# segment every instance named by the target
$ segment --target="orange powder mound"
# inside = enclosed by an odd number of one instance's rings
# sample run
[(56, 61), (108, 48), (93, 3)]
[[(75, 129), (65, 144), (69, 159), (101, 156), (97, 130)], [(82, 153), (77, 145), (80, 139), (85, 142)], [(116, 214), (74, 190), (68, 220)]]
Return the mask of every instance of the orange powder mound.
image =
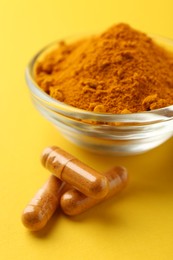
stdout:
[(47, 54), (42, 60), (37, 63), (35, 70), (35, 80), (42, 89), (52, 97), (58, 100), (75, 107), (86, 110), (104, 113), (131, 113), (143, 111), (147, 111), (171, 105), (173, 104), (173, 54), (156, 43), (150, 37), (143, 33), (132, 28), (126, 24), (117, 24), (101, 34), (91, 37), (69, 44), (62, 42), (58, 44), (56, 49)]

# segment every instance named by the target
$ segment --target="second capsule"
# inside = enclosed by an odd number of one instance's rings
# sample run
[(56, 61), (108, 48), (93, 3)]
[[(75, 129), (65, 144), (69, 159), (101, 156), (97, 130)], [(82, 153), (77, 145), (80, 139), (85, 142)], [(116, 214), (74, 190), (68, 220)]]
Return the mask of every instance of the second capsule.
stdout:
[(87, 196), (98, 199), (100, 199), (106, 196), (109, 190), (109, 184), (107, 178), (99, 173), (68, 153), (58, 147), (52, 146), (54, 147), (49, 147), (44, 149), (41, 159), (43, 164), (49, 171), (60, 179), (70, 184), (75, 188)]

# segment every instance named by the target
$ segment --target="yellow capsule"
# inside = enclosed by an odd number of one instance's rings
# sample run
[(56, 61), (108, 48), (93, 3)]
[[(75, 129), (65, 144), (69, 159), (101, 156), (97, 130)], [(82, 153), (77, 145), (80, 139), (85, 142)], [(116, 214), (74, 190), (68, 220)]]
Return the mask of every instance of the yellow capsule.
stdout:
[(34, 197), (26, 207), (23, 212), (22, 217), (22, 221), (24, 225), (24, 226), (33, 231), (37, 231), (43, 228), (47, 223), (55, 211), (58, 207), (61, 194), (66, 190), (65, 187), (65, 183), (64, 183), (60, 180), (54, 176), (52, 175), (44, 185), (35, 195)]
[(80, 161), (68, 153), (64, 151), (58, 147), (51, 147), (47, 148), (43, 151), (42, 158), (42, 163), (49, 171), (60, 179), (66, 182), (87, 196), (99, 199), (105, 197), (108, 192), (109, 187), (108, 186), (108, 181), (106, 177), (96, 171)]
[(107, 178), (109, 182), (109, 191), (106, 197), (102, 199), (98, 200), (86, 196), (80, 192), (74, 189), (71, 189), (67, 191), (61, 196), (60, 203), (61, 208), (65, 214), (66, 214), (71, 216), (80, 214), (86, 211), (101, 202), (113, 196), (119, 192), (125, 187), (127, 183), (128, 175), (126, 169), (123, 167), (117, 166), (108, 171), (105, 175)]

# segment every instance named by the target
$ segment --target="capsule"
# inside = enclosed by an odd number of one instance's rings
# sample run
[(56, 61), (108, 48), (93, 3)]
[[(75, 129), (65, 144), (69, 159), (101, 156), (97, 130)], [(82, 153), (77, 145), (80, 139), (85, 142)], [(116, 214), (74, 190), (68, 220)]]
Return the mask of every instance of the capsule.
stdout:
[(60, 195), (61, 197), (62, 192), (66, 191), (66, 184), (59, 179), (52, 175), (51, 175), (47, 182), (44, 185), (35, 195), (34, 197), (26, 207), (23, 212), (22, 217), (22, 221), (25, 227), (26, 227), (32, 231), (37, 231), (43, 228), (47, 223), (59, 205)]
[(61, 196), (60, 203), (61, 208), (65, 214), (69, 215), (71, 216), (80, 214), (86, 211), (101, 202), (113, 196), (119, 192), (125, 187), (127, 183), (128, 175), (126, 169), (123, 167), (117, 166), (108, 171), (105, 175), (107, 178), (109, 182), (109, 191), (106, 197), (100, 200), (91, 198), (86, 196), (80, 192), (74, 189), (71, 189), (67, 191)]
[(44, 150), (42, 156), (41, 160), (43, 165), (53, 174), (62, 180), (73, 186), (73, 187), (81, 192), (87, 196), (94, 198), (100, 199), (106, 196), (108, 192), (109, 187), (107, 178), (93, 169), (88, 166), (77, 159), (68, 153), (57, 147), (49, 147)]

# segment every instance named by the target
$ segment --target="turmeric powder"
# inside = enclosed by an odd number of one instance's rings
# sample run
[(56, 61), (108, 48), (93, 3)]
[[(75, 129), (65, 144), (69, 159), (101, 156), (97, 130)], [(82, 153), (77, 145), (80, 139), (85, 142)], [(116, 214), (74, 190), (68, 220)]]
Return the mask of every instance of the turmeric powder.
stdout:
[(151, 38), (145, 34), (132, 28), (126, 24), (118, 24), (99, 35), (94, 36), (69, 44), (61, 42), (56, 49), (47, 54), (44, 58), (37, 63), (35, 71), (35, 79), (38, 84), (47, 94), (56, 99), (72, 106), (85, 110), (103, 113), (120, 113), (124, 114), (151, 110), (173, 105), (173, 54), (159, 45)]

